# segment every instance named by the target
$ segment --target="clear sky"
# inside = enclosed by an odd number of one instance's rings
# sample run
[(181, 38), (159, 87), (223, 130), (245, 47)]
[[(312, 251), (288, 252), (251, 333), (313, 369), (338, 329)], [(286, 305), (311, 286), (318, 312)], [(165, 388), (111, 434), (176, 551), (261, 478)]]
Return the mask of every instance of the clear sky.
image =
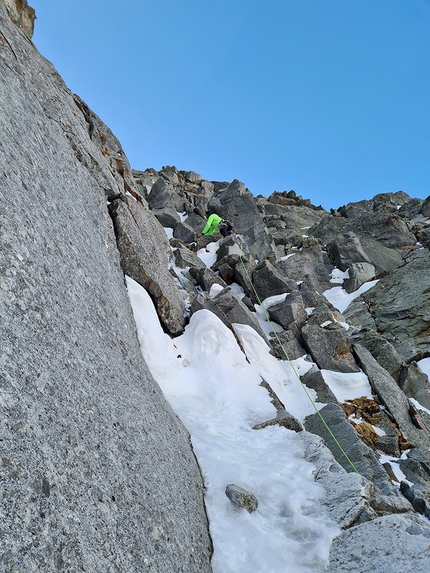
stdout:
[(79, 94), (120, 140), (134, 169), (170, 165), (200, 173), (205, 179), (224, 181), (241, 179), (254, 195), (294, 189), (296, 193), (327, 209), (374, 196), (378, 193), (403, 190), (413, 197), (428, 197), (430, 188), (430, 0), (29, 0), (37, 15), (33, 40), (43, 55), (51, 61), (74, 93)]

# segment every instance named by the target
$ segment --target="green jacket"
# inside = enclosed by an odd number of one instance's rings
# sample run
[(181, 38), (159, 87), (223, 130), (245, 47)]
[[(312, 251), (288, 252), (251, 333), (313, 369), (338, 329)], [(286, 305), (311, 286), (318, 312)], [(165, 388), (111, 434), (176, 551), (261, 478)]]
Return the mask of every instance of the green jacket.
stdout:
[(202, 232), (203, 235), (209, 236), (219, 229), (220, 223), (221, 223), (223, 219), (219, 216), (217, 214), (214, 214), (210, 215), (206, 224)]

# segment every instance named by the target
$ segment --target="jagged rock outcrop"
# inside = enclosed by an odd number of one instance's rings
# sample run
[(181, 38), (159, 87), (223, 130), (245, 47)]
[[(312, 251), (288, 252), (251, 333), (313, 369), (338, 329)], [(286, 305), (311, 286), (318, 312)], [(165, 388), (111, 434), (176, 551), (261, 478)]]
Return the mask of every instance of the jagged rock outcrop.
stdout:
[(358, 344), (354, 344), (354, 354), (356, 355), (360, 365), (368, 377), (371, 385), (383, 403), (389, 410), (409, 444), (416, 447), (421, 446), (425, 448), (429, 441), (429, 436), (424, 429), (417, 428), (412, 419), (410, 413), (410, 406), (407, 398), (395, 381), (382, 366), (380, 366), (367, 349)]
[(344, 271), (348, 269), (354, 264), (366, 263), (374, 268), (374, 274), (378, 275), (390, 272), (402, 265), (403, 261), (401, 254), (397, 250), (385, 246), (368, 235), (358, 235), (352, 231), (347, 235), (337, 234), (335, 240), (328, 243), (327, 248), (330, 256), (332, 260), (338, 268)]
[(0, 266), (1, 348), (0, 421), (1, 455), (0, 480), (2, 488), (0, 570), (5, 571), (166, 571), (210, 571), (211, 546), (203, 500), (202, 480), (185, 429), (171, 410), (149, 372), (140, 351), (112, 224), (107, 208), (106, 195), (135, 191), (123, 153), (108, 154), (109, 130), (73, 96), (51, 64), (44, 59), (8, 15), (3, 0), (0, 4), (0, 29), (5, 39), (0, 49), (1, 143), (0, 195), (2, 200)]
[[(331, 403), (320, 410), (321, 415), (330, 429), (332, 433), (339, 442), (353, 465), (360, 474), (375, 484), (384, 495), (395, 496), (395, 491), (386, 472), (380, 463), (373, 450), (367, 446), (361, 441), (356, 432), (346, 418), (346, 417), (339, 405)], [(347, 471), (354, 471), (353, 467), (344, 455), (323, 423), (319, 414), (313, 414), (307, 418), (305, 425), (305, 429), (322, 437), (330, 449), (338, 463)]]
[[(260, 300), (262, 301), (267, 298), (281, 294), (289, 294), (297, 289), (297, 284), (292, 280), (283, 275), (270, 261), (266, 260), (258, 266), (252, 275), (252, 282)], [(255, 298), (254, 293), (253, 296)]]
[(215, 304), (227, 318), (230, 324), (237, 323), (250, 325), (259, 334), (265, 339), (265, 335), (260, 326), (258, 321), (234, 291), (233, 291), (228, 287), (224, 289), (212, 299)]
[(410, 502), (415, 510), (426, 517), (430, 519), (430, 465), (428, 455), (420, 448), (412, 448), (406, 455), (406, 459), (400, 460), (399, 466), (408, 481), (402, 481), (400, 485), (400, 490), (403, 494)]
[(331, 242), (340, 234), (347, 235), (351, 233), (356, 233), (361, 237), (368, 236), (388, 248), (400, 248), (414, 245), (416, 241), (414, 234), (410, 232), (406, 224), (398, 214), (392, 210), (391, 198), (393, 194), (379, 195), (379, 202), (375, 199), (369, 202), (364, 208), (360, 208), (358, 204), (353, 204), (353, 209), (343, 208), (338, 209), (341, 217), (326, 216), (316, 225), (309, 230), (309, 234), (319, 237), (325, 245)]
[(241, 181), (234, 180), (229, 186), (214, 193), (210, 200), (208, 205), (213, 209), (222, 217), (228, 220), (234, 221), (234, 225), (237, 233), (243, 235), (249, 250), (255, 259), (261, 261), (269, 257), (276, 260), (277, 254), (273, 239), (268, 230), (256, 207), (254, 199), (250, 192)]
[(321, 248), (321, 245), (317, 246), (312, 245), (307, 248), (300, 250), (294, 249), (286, 259), (281, 260), (276, 264), (276, 268), (285, 276), (295, 281), (299, 285), (301, 290), (308, 287), (308, 282), (313, 281), (312, 288), (321, 294), (326, 290), (332, 286), (330, 282), (330, 273), (333, 268), (333, 264), (330, 260), (326, 251)]
[(408, 361), (422, 357), (429, 350), (430, 342), (430, 252), (426, 249), (417, 251), (415, 256), (401, 267), (381, 279), (375, 287), (363, 295), (363, 299), (371, 309), (371, 313), (375, 323), (375, 328), (379, 333), (390, 341), (402, 359)]
[(412, 398), (418, 401), (426, 409), (430, 410), (430, 386), (428, 376), (422, 372), (414, 360), (410, 364), (405, 366), (402, 370), (398, 380), (398, 384), (408, 398)]
[(330, 324), (321, 323), (323, 324), (308, 323), (302, 329), (302, 336), (306, 347), (321, 370), (322, 369), (331, 370), (345, 373), (358, 372), (359, 370), (351, 351), (351, 344), (346, 331), (341, 325), (335, 322), (326, 321)]
[(3, 0), (6, 8), (12, 21), (22, 29), (28, 38), (32, 38), (34, 30), (34, 21), (36, 17), (35, 11), (32, 7), (28, 5), (27, 0)]
[(133, 199), (126, 203), (120, 199), (113, 200), (109, 207), (109, 212), (112, 218), (123, 271), (146, 289), (153, 298), (161, 320), (167, 331), (174, 335), (182, 332), (185, 324), (183, 296), (179, 293), (172, 276), (168, 271), (171, 256), (168, 239), (166, 235), (159, 225), (155, 224), (154, 217), (145, 204), (139, 202)]

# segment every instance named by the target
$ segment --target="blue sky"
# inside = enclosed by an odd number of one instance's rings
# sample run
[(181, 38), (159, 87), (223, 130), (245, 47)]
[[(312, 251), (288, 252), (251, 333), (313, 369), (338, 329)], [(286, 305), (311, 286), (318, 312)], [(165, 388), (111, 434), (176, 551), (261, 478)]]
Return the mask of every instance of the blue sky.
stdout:
[(43, 55), (51, 61), (74, 93), (79, 94), (119, 138), (134, 169), (174, 165), (179, 169), (196, 171), (206, 179), (224, 181), (241, 179), (254, 195), (294, 189), (296, 193), (327, 209), (374, 196), (378, 193), (403, 190), (413, 197), (426, 198), (430, 193), (430, 0), (29, 0), (37, 15), (33, 40)]

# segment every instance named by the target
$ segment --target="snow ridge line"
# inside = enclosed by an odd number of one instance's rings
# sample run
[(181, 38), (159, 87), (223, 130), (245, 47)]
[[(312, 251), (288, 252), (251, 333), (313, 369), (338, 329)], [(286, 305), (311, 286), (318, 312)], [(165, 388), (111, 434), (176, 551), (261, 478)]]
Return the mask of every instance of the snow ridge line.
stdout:
[(359, 474), (359, 473), (355, 466), (335, 436), (322, 415), (316, 405), (302, 381), (288, 355), (273, 325), (267, 310), (263, 305), (247, 270), (242, 257), (243, 251), (242, 247), (243, 243), (240, 237), (236, 235), (237, 239), (238, 239), (241, 252), (239, 255), (242, 266), (257, 300), (260, 306), (263, 310), (267, 321), (269, 323), (273, 333), (295, 375), (299, 381), (302, 388), (325, 427), (343, 455), (352, 468), (355, 473)]

